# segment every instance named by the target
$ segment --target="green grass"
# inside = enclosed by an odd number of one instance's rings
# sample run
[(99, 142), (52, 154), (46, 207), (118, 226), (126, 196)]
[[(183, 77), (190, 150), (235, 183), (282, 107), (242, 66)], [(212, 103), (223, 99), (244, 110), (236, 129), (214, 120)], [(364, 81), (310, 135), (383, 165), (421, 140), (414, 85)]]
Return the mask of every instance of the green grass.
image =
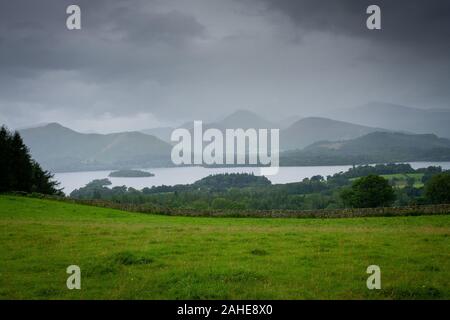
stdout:
[[(146, 215), (52, 201), (0, 195), (0, 299), (278, 299), (450, 299), (449, 273), (450, 269), (450, 216), (428, 216), (383, 218), (309, 219), (190, 218)], [(82, 290), (68, 290), (66, 286), (66, 267), (73, 264), (80, 265), (82, 274)], [(366, 287), (366, 267), (372, 264), (380, 265), (382, 275), (382, 289), (370, 291)]]

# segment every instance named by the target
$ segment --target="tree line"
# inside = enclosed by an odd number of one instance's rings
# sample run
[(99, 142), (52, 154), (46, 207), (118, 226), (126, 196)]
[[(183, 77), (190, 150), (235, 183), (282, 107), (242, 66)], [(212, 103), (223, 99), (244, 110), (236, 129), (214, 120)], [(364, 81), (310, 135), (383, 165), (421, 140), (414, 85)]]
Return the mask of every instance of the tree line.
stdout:
[[(259, 177), (249, 174), (222, 174), (209, 176), (189, 185), (159, 186), (138, 190), (124, 186), (109, 188), (110, 181), (106, 179), (93, 181), (84, 187), (71, 193), (71, 197), (78, 199), (93, 200), (106, 200), (121, 204), (141, 204), (157, 209), (170, 208), (208, 210), (306, 210), (352, 208), (391, 206), (403, 206), (436, 203), (450, 203), (450, 174), (437, 167), (432, 167), (415, 170), (408, 164), (389, 164), (384, 165), (355, 167), (346, 172), (342, 172), (329, 177), (316, 176), (304, 179), (299, 182), (283, 184), (272, 184), (266, 177)], [(417, 188), (412, 182), (402, 187), (397, 186), (387, 179), (381, 176), (387, 174), (420, 174), (425, 185)]]

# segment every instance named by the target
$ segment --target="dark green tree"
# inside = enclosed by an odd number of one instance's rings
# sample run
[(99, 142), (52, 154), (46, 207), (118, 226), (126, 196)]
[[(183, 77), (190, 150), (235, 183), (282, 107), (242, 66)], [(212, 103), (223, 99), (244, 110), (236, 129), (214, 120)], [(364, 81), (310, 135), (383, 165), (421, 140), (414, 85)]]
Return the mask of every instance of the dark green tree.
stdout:
[(12, 136), (11, 143), (11, 152), (10, 157), (12, 161), (10, 169), (12, 174), (14, 178), (12, 182), (11, 189), (13, 191), (21, 191), (30, 192), (32, 188), (33, 180), (33, 168), (30, 154), (28, 149), (23, 142), (23, 141), (18, 132), (14, 132)]
[(20, 191), (23, 192), (35, 192), (47, 194), (57, 194), (62, 195), (61, 191), (57, 189), (58, 183), (52, 180), (54, 175), (42, 169), (38, 163), (31, 158), (29, 151), (18, 132), (10, 133), (3, 125), (0, 129), (0, 192)]
[(431, 177), (427, 182), (425, 186), (425, 195), (426, 199), (432, 203), (438, 204), (439, 203), (450, 203), (450, 173), (446, 172), (446, 173), (437, 174)]
[(368, 176), (360, 178), (353, 182), (351, 189), (345, 189), (341, 194), (342, 199), (345, 204), (357, 208), (365, 208), (376, 207), (389, 206), (395, 201), (395, 193), (392, 187), (387, 180), (380, 176), (374, 175), (368, 175)]
[(12, 183), (13, 178), (12, 176), (12, 172), (10, 171), (12, 159), (11, 158), (11, 142), (9, 133), (5, 127), (1, 127), (0, 130), (0, 192), (4, 192), (10, 190)]

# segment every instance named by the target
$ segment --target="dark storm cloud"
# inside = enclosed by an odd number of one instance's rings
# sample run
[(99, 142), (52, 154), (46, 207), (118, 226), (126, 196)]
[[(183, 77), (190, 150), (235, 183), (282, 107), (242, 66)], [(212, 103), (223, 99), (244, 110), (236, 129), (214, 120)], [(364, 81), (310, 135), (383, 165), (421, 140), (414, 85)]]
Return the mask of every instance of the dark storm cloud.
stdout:
[[(393, 0), (389, 1), (343, 0), (171, 0), (13, 0), (0, 2), (0, 122), (15, 126), (54, 121), (82, 130), (111, 131), (139, 129), (169, 122), (176, 123), (194, 119), (212, 120), (239, 108), (247, 108), (269, 117), (285, 118), (293, 114), (305, 116), (338, 108), (358, 105), (373, 100), (379, 100), (419, 107), (449, 108), (450, 56), (449, 1)], [(379, 4), (382, 10), (382, 31), (369, 31), (365, 26), (368, 4)], [(79, 4), (82, 12), (82, 30), (70, 31), (65, 28), (68, 4)]]
[(14, 1), (5, 1), (0, 4), (0, 39), (2, 39), (2, 49), (0, 53), (0, 67), (14, 70), (27, 69), (59, 69), (68, 70), (82, 68), (107, 68), (112, 71), (120, 69), (121, 62), (127, 62), (128, 67), (133, 68), (133, 62), (140, 58), (134, 52), (159, 45), (175, 48), (185, 45), (188, 40), (197, 37), (201, 37), (204, 33), (204, 27), (196, 21), (194, 17), (175, 11), (157, 13), (143, 11), (144, 6), (141, 1), (113, 1), (99, 0), (93, 1), (81, 0), (74, 2), (82, 8), (82, 30), (73, 32), (66, 29), (65, 24), (66, 15), (65, 8), (74, 1), (35, 1), (18, 0)]
[[(311, 30), (329, 32), (364, 38), (381, 44), (395, 46), (403, 46), (420, 50), (433, 51), (437, 54), (448, 54), (450, 50), (450, 0), (433, 0), (429, 1), (417, 0), (321, 0), (256, 0), (265, 4), (267, 12), (278, 11), (290, 18), (292, 22), (306, 31)], [(382, 16), (382, 32), (373, 32), (364, 27), (367, 15), (363, 14), (369, 6), (375, 4), (381, 8)]]
[[(45, 118), (46, 113), (66, 114), (69, 119), (81, 109), (87, 118), (97, 116), (101, 114), (124, 115), (147, 111), (157, 111), (159, 105), (150, 105), (158, 99), (152, 99), (151, 90), (160, 91), (159, 85), (163, 85), (179, 77), (178, 73), (181, 66), (189, 60), (189, 43), (205, 36), (205, 28), (192, 16), (176, 10), (157, 10), (158, 1), (132, 1), (80, 0), (76, 1), (58, 0), (36, 1), (17, 0), (15, 1), (1, 1), (0, 6), (0, 84), (2, 91), (0, 105), (0, 116), (11, 117), (18, 114), (24, 115), (31, 113), (21, 109), (29, 109)], [(74, 3), (80, 6), (82, 11), (82, 30), (70, 31), (66, 29), (66, 7)], [(138, 88), (146, 84), (147, 88)]]

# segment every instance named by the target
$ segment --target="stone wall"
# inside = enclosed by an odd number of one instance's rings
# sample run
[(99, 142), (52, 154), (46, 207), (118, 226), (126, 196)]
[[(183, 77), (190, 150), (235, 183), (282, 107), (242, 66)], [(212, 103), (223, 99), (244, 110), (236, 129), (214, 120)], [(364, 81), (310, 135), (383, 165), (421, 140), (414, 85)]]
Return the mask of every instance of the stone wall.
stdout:
[(379, 217), (402, 216), (435, 215), (441, 215), (450, 214), (450, 204), (430, 205), (395, 207), (367, 208), (358, 208), (311, 210), (296, 211), (294, 210), (266, 210), (268, 211), (255, 210), (197, 210), (166, 208), (155, 208), (150, 204), (134, 205), (136, 204), (120, 204), (112, 202), (99, 200), (78, 200), (74, 199), (34, 194), (28, 196), (55, 200), (74, 203), (116, 209), (133, 212), (180, 216), (229, 217), (247, 217), (262, 218), (266, 217), (279, 218), (338, 218), (361, 217)]

